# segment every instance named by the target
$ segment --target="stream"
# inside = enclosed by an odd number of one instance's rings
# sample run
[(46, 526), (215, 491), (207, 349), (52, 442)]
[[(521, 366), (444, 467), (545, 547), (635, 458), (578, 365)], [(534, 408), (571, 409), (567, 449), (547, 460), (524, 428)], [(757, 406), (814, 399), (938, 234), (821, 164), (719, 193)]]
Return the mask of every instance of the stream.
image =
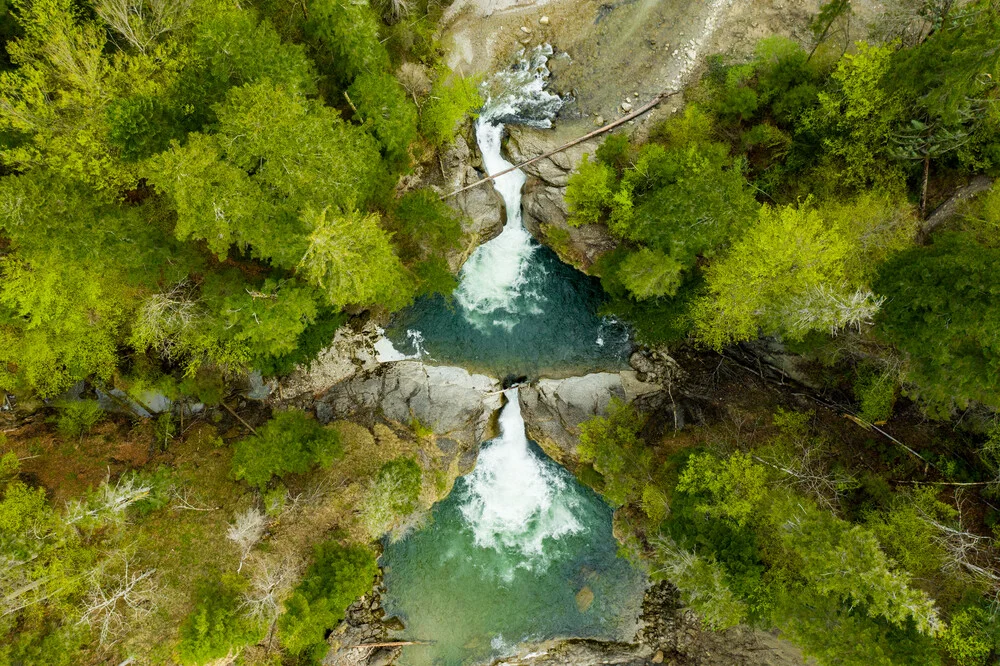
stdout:
[[(596, 314), (605, 297), (598, 281), (561, 262), (552, 250), (538, 243), (522, 224), (521, 192), (527, 177), (520, 169), (496, 178), (493, 184), (505, 202), (507, 221), (500, 235), (478, 247), (464, 265), (451, 301), (439, 296), (421, 300), (395, 317), (385, 333), (401, 358), (420, 358), (426, 362), (454, 365), (500, 377), (577, 374), (624, 369), (632, 346), (630, 331), (623, 323)], [(537, 47), (510, 70), (498, 73), (488, 84), (488, 101), (476, 123), (476, 137), (486, 171), (491, 175), (514, 166), (501, 155), (505, 124), (513, 123), (546, 129), (563, 103), (561, 98), (544, 90), (551, 47)]]
[[(398, 639), (431, 642), (404, 648), (399, 664), (406, 666), (455, 666), (481, 662), (512, 653), (519, 643), (562, 637), (626, 640), (634, 633), (646, 583), (645, 575), (619, 556), (610, 507), (527, 439), (516, 388), (508, 388), (499, 418), (500, 436), (483, 445), (474, 471), (458, 479), (451, 494), (433, 508), (429, 524), (397, 541), (387, 543), (381, 559), (386, 587), (382, 607), (405, 622)], [(602, 296), (598, 284), (559, 262), (551, 252), (534, 241), (521, 222), (521, 191), (526, 176), (519, 170), (497, 178), (494, 185), (505, 201), (508, 220), (501, 235), (479, 247), (465, 264), (452, 303), (439, 299), (420, 302), (391, 325), (384, 353), (397, 358), (419, 358), (517, 376), (545, 371), (578, 372), (623, 368), (632, 344), (626, 326), (597, 315)], [(547, 128), (563, 101), (544, 90), (550, 47), (539, 47), (489, 82), (488, 99), (475, 128), (485, 167), (491, 175), (511, 166), (500, 153), (505, 124), (514, 122)]]

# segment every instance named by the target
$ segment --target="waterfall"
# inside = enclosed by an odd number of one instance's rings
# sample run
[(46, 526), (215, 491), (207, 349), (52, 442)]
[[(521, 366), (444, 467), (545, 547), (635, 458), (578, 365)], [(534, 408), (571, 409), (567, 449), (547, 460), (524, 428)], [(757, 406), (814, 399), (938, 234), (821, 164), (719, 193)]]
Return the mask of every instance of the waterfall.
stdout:
[(460, 511), (472, 531), (477, 546), (518, 552), (522, 568), (545, 564), (544, 549), (546, 540), (580, 532), (585, 529), (573, 513), (579, 498), (568, 490), (565, 479), (555, 474), (529, 447), (516, 388), (505, 390), (507, 401), (500, 414), (500, 436), (485, 446), (480, 454), (475, 470), (467, 477), (467, 491)]
[[(455, 299), (465, 312), (468, 321), (479, 327), (498, 326), (510, 331), (516, 323), (518, 314), (540, 314), (539, 304), (545, 297), (530, 289), (528, 275), (531, 257), (538, 247), (522, 223), (521, 192), (526, 179), (525, 173), (518, 169), (494, 179), (493, 185), (505, 203), (507, 222), (500, 235), (477, 248), (463, 267)], [(514, 68), (497, 74), (487, 85), (487, 101), (475, 125), (477, 141), (487, 173), (491, 176), (514, 166), (501, 155), (502, 140), (506, 123), (511, 122), (537, 127), (550, 127), (552, 119), (562, 104), (561, 97), (544, 91), (548, 70), (546, 66), (547, 58), (552, 52), (551, 46), (545, 45), (536, 48), (520, 60)]]

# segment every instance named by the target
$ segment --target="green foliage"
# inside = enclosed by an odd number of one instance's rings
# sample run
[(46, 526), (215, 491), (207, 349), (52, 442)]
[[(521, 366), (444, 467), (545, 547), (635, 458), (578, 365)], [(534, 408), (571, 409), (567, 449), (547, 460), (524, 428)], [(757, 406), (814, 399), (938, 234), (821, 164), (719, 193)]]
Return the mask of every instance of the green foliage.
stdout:
[(897, 384), (895, 376), (889, 372), (881, 372), (874, 368), (868, 367), (860, 370), (855, 380), (853, 388), (855, 395), (859, 402), (859, 415), (862, 419), (871, 423), (882, 424), (890, 418), (895, 401)]
[(414, 458), (398, 458), (382, 465), (369, 487), (361, 512), (361, 521), (367, 531), (373, 538), (377, 538), (389, 531), (399, 519), (415, 511), (421, 488), (422, 470)]
[(328, 215), (329, 209), (318, 212), (305, 210), (302, 220), (311, 230), (308, 247), (298, 265), (297, 272), (304, 280), (322, 292), (330, 305), (364, 304), (368, 305), (383, 304), (392, 309), (398, 309), (409, 302), (412, 291), (407, 282), (403, 266), (393, 250), (388, 237), (378, 224), (380, 218), (374, 213), (362, 215), (355, 211), (344, 215)]
[(408, 148), (417, 137), (417, 109), (398, 81), (389, 73), (366, 73), (357, 76), (348, 90), (348, 94), (356, 108), (361, 120), (370, 126), (372, 132), (381, 145), (386, 159), (391, 163), (406, 167), (409, 162)]
[(946, 649), (956, 663), (972, 666), (980, 666), (989, 663), (991, 655), (995, 656), (996, 652), (1000, 647), (1000, 631), (997, 626), (995, 612), (980, 605), (969, 604), (961, 608), (952, 616), (950, 624), (943, 638)]
[(592, 161), (585, 154), (569, 180), (565, 197), (569, 212), (568, 222), (573, 226), (600, 222), (610, 205), (617, 179), (613, 170), (602, 161)]
[(310, 4), (308, 21), (305, 26), (306, 35), (313, 44), (314, 57), (321, 70), (330, 73), (336, 85), (345, 88), (357, 77), (363, 73), (372, 73), (389, 71), (389, 55), (379, 36), (380, 21), (368, 3), (360, 3), (343, 0), (319, 0)]
[(654, 461), (652, 451), (645, 446), (638, 436), (644, 424), (644, 417), (630, 405), (613, 398), (606, 417), (596, 416), (581, 424), (579, 451), (581, 460), (592, 464), (593, 468), (602, 475), (604, 482), (602, 493), (610, 503), (619, 505), (642, 498), (644, 486), (652, 481)]
[(749, 455), (736, 453), (721, 461), (710, 453), (700, 453), (690, 457), (677, 483), (676, 491), (704, 498), (695, 508), (709, 516), (732, 521), (741, 528), (757, 513), (767, 493), (768, 485), (768, 475), (765, 467), (755, 462)]
[(275, 474), (280, 477), (290, 473), (299, 474), (306, 472), (315, 465), (328, 467), (343, 454), (339, 436), (336, 430), (325, 427), (297, 409), (278, 413), (253, 436), (237, 443), (232, 462), (233, 473), (235, 478), (263, 490)]
[(736, 242), (725, 257), (710, 266), (706, 276), (709, 295), (698, 303), (694, 314), (698, 338), (718, 350), (730, 342), (755, 338), (760, 328), (766, 333), (785, 333), (796, 339), (808, 331), (844, 325), (837, 303), (844, 279), (844, 263), (850, 248), (843, 238), (827, 228), (817, 211), (806, 206), (775, 209), (765, 205), (761, 210), (758, 223)]
[(428, 99), (421, 108), (420, 127), (423, 136), (436, 146), (443, 147), (452, 143), (462, 122), (469, 116), (474, 114), (484, 103), (477, 89), (477, 81), (456, 75), (450, 81), (446, 73), (442, 73), (434, 83)]
[(285, 612), (278, 618), (278, 635), (283, 646), (293, 655), (316, 649), (320, 652), (326, 652), (326, 646), (322, 644), (326, 631), (332, 628), (343, 618), (347, 607), (359, 597), (369, 591), (377, 570), (376, 558), (368, 549), (358, 546), (342, 546), (335, 542), (326, 542), (316, 547), (313, 564), (308, 569), (303, 579), (285, 604)]
[(203, 664), (223, 657), (261, 639), (264, 633), (262, 628), (253, 626), (242, 614), (240, 593), (235, 581), (224, 580), (203, 585), (197, 594), (194, 609), (181, 626), (181, 641), (179, 647), (180, 661), (184, 664)]
[(908, 364), (904, 370), (906, 380), (913, 385), (913, 393), (944, 413), (953, 407), (963, 408), (971, 399), (995, 407), (1000, 407), (1000, 276), (995, 268), (1000, 260), (1000, 250), (981, 245), (970, 234), (942, 233), (927, 247), (916, 248), (897, 254), (881, 267), (875, 288), (888, 298), (879, 321), (878, 334), (908, 355)]
[(693, 609), (712, 630), (722, 630), (738, 625), (746, 619), (747, 613), (746, 604), (737, 597), (727, 585), (725, 571), (714, 559), (707, 559), (680, 548), (670, 538), (662, 538), (654, 544), (654, 558), (658, 566), (654, 574), (656, 578), (667, 580), (677, 587), (686, 606)]
[(684, 268), (677, 260), (661, 251), (644, 248), (627, 256), (618, 266), (618, 276), (625, 288), (637, 299), (641, 300), (666, 296), (675, 296), (681, 283), (680, 271)]
[(53, 420), (59, 432), (67, 437), (80, 437), (87, 433), (104, 418), (104, 413), (97, 401), (84, 399), (86, 400), (66, 400), (56, 403), (57, 415)]

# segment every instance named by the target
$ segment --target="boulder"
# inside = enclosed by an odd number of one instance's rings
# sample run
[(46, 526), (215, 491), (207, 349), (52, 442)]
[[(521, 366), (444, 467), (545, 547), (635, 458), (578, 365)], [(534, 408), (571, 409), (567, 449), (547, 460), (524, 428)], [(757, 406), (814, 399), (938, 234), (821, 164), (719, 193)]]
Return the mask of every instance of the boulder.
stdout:
[(288, 376), (282, 379), (278, 385), (277, 394), (284, 400), (318, 397), (333, 386), (350, 378), (363, 371), (370, 371), (378, 366), (374, 344), (381, 336), (376, 326), (370, 324), (358, 333), (346, 325), (338, 329), (330, 346), (324, 349), (308, 367), (299, 366)]
[[(449, 263), (452, 269), (457, 271), (473, 248), (497, 236), (501, 232), (506, 221), (506, 209), (502, 198), (490, 184), (483, 184), (446, 199), (447, 203), (463, 215), (463, 232), (469, 237), (469, 248), (465, 251), (449, 258)], [(448, 194), (482, 179), (486, 174), (475, 167), (482, 165), (479, 156), (470, 146), (469, 141), (461, 134), (455, 137), (454, 143), (442, 152), (440, 164), (444, 181), (443, 194)]]
[(578, 459), (576, 450), (580, 433), (580, 424), (595, 415), (605, 415), (612, 398), (616, 398), (629, 402), (641, 396), (660, 391), (661, 386), (639, 380), (635, 371), (623, 371), (618, 373), (596, 373), (563, 379), (542, 379), (520, 390), (521, 407), (529, 437), (538, 443), (549, 455), (562, 464), (571, 466)]
[(403, 361), (381, 365), (370, 371), (360, 373), (332, 387), (316, 404), (317, 417), (324, 422), (351, 415), (372, 419), (378, 416), (407, 425), (416, 419), (436, 435), (458, 443), (464, 448), (471, 447), (488, 438), (491, 418), (501, 405), (500, 383), (495, 379), (456, 367), (430, 366), (417, 361)]
[[(618, 242), (603, 225), (589, 224), (574, 228), (567, 223), (568, 211), (565, 194), (570, 174), (585, 154), (593, 154), (600, 142), (594, 141), (582, 143), (522, 168), (528, 176), (522, 201), (524, 226), (541, 242), (552, 248), (564, 261), (587, 273), (599, 257), (615, 248)], [(510, 134), (507, 145), (510, 160), (516, 164), (555, 149), (565, 141), (565, 137), (558, 137), (551, 131), (514, 126), (509, 129)]]

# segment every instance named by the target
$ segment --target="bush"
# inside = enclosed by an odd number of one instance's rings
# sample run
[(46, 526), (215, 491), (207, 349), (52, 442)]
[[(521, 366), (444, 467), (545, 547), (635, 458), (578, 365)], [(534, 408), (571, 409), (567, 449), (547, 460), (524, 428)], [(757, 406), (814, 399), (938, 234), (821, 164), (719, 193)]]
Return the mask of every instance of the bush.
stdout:
[(338, 432), (327, 428), (297, 409), (279, 413), (253, 436), (237, 443), (232, 465), (234, 477), (260, 489), (264, 488), (274, 475), (281, 476), (290, 473), (304, 473), (317, 464), (327, 468), (343, 454)]
[(181, 627), (181, 642), (179, 646), (180, 661), (184, 664), (203, 664), (222, 657), (245, 646), (259, 641), (263, 636), (262, 629), (251, 624), (239, 611), (240, 601), (238, 590), (232, 581), (226, 580), (205, 585), (198, 591), (195, 608), (184, 621)]
[(896, 381), (892, 375), (869, 368), (862, 368), (854, 383), (854, 393), (859, 402), (859, 417), (871, 423), (880, 424), (886, 422), (891, 416), (896, 397)]
[(96, 400), (67, 400), (56, 403), (57, 416), (52, 419), (61, 434), (73, 437), (81, 437), (92, 429), (104, 416), (104, 412)]
[(416, 508), (421, 488), (422, 470), (413, 458), (400, 458), (384, 464), (371, 484), (362, 509), (362, 522), (368, 532), (373, 538), (377, 538), (391, 529), (398, 519), (411, 513)]
[[(314, 563), (308, 569), (305, 576), (285, 605), (285, 612), (278, 618), (278, 632), (282, 645), (290, 652), (297, 655), (314, 648), (317, 652), (325, 652), (326, 646), (323, 642), (327, 630), (332, 628), (344, 617), (347, 607), (359, 597), (369, 591), (377, 571), (375, 555), (366, 548), (358, 546), (344, 546), (332, 541), (316, 546)], [(320, 659), (323, 654), (314, 654)]]

